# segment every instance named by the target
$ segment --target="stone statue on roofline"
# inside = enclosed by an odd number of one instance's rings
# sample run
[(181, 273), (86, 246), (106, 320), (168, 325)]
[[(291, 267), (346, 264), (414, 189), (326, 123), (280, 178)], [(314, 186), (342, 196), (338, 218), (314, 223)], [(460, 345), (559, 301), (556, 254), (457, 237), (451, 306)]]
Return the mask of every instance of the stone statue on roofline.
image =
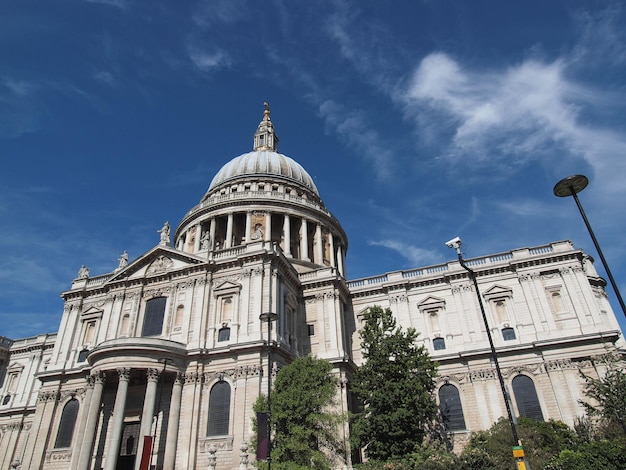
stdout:
[(158, 230), (158, 233), (160, 233), (160, 245), (169, 245), (170, 243), (170, 225), (168, 221), (166, 221), (162, 228), (163, 229)]

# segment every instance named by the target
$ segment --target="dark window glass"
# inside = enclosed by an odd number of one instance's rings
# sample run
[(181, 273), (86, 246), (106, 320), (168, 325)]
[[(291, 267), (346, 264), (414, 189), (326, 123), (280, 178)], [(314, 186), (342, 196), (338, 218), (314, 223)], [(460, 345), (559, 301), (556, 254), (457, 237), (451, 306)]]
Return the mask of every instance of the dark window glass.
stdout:
[(465, 430), (466, 428), (461, 402), (458, 390), (454, 385), (448, 384), (444, 384), (439, 390), (440, 411), (447, 431), (454, 431)]
[(210, 392), (209, 401), (208, 436), (227, 435), (229, 430), (230, 397), (231, 393), (230, 385), (224, 381), (220, 381), (214, 385)]
[(444, 338), (435, 338), (433, 341), (434, 350), (442, 350), (446, 349), (445, 340)]
[(80, 363), (85, 362), (90, 351), (88, 349), (84, 349), (80, 351), (77, 362)]
[(515, 332), (513, 328), (503, 328), (502, 331), (503, 339), (506, 340), (512, 340), (516, 339), (516, 337)]
[(218, 336), (218, 342), (226, 341), (230, 340), (230, 328), (226, 327), (219, 329)]
[(513, 391), (518, 410), (520, 416), (531, 418), (540, 421), (544, 420), (535, 387), (533, 381), (528, 376), (522, 375), (517, 375), (512, 382)]
[(142, 332), (142, 336), (154, 336), (161, 335), (162, 331), (166, 302), (166, 297), (157, 297), (159, 298), (154, 298), (146, 302), (146, 309), (144, 317), (144, 322)]
[(308, 324), (307, 326), (308, 330), (308, 334), (309, 336), (313, 336), (315, 333), (315, 329), (313, 324)]
[(2, 405), (7, 405), (9, 403), (11, 396), (12, 395), (8, 394), (3, 398)]
[(64, 448), (71, 447), (72, 438), (79, 408), (79, 404), (78, 400), (73, 398), (64, 406), (55, 443), (55, 448)]

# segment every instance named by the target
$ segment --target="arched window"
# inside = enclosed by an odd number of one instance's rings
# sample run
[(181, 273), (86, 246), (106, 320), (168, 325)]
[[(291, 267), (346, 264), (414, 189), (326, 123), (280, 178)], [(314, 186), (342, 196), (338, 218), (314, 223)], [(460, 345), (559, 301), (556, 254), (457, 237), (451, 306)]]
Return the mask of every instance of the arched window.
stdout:
[(74, 429), (76, 423), (79, 407), (79, 403), (77, 399), (73, 398), (64, 406), (55, 443), (55, 448), (64, 448), (71, 447), (72, 440)]
[(439, 390), (440, 411), (447, 431), (456, 431), (465, 430), (466, 428), (461, 402), (458, 390), (453, 384), (444, 384)]
[(183, 323), (184, 311), (184, 307), (182, 304), (177, 307), (174, 319), (174, 328), (178, 328), (182, 327)]
[(229, 384), (223, 380), (214, 385), (210, 392), (209, 401), (209, 411), (207, 436), (227, 435), (229, 430), (230, 405), (231, 389)]
[(154, 336), (161, 335), (163, 327), (163, 323), (166, 303), (166, 297), (157, 297), (146, 302), (146, 307), (142, 332), (142, 336)]
[(534, 384), (530, 377), (523, 375), (517, 375), (512, 382), (513, 391), (518, 410), (520, 416), (531, 418), (540, 421), (544, 420)]

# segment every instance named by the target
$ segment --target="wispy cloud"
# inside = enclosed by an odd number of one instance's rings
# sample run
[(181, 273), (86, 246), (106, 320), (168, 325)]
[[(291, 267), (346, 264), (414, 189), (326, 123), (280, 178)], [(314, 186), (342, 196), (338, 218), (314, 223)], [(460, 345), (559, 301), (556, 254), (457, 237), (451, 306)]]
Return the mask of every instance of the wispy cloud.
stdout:
[(441, 261), (441, 256), (437, 251), (424, 249), (419, 247), (396, 240), (390, 239), (374, 241), (367, 242), (369, 246), (381, 246), (395, 251), (401, 255), (414, 266), (423, 266)]
[(238, 22), (247, 18), (249, 9), (247, 3), (243, 0), (204, 0), (197, 5), (192, 16), (193, 21), (200, 27), (207, 28), (218, 23), (224, 23), (228, 24)]
[(195, 47), (190, 47), (189, 52), (189, 57), (195, 66), (202, 71), (207, 71), (229, 65), (229, 60), (227, 54), (221, 50), (207, 51), (201, 50)]
[(129, 0), (84, 0), (88, 3), (92, 3), (101, 4), (105, 5), (122, 9), (124, 9), (128, 8), (129, 4)]
[(355, 110), (346, 110), (344, 106), (332, 100), (328, 100), (319, 106), (320, 115), (325, 120), (327, 128), (338, 135), (348, 145), (356, 149), (374, 169), (378, 180), (388, 180), (394, 175), (392, 158), (393, 152), (389, 149), (384, 147), (380, 136), (373, 126), (368, 124), (365, 115)]

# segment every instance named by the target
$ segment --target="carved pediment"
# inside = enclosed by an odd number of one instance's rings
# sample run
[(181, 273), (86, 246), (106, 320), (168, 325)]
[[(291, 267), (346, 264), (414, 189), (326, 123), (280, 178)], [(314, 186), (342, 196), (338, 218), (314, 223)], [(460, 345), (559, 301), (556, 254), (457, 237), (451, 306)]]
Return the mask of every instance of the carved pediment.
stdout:
[(512, 289), (508, 287), (500, 285), (495, 285), (483, 292), (483, 297), (489, 300), (493, 299), (502, 298), (508, 298), (512, 297)]
[(90, 306), (90, 307), (85, 310), (86, 311), (81, 312), (80, 317), (81, 320), (86, 320), (90, 319), (101, 318), (104, 311), (94, 306)]
[(240, 284), (234, 283), (230, 281), (225, 281), (218, 285), (214, 289), (214, 296), (221, 296), (227, 294), (236, 294), (240, 292), (242, 286)]
[(445, 300), (441, 298), (433, 296), (428, 296), (417, 304), (420, 311), (425, 311), (433, 309), (445, 309)]
[(134, 279), (161, 275), (173, 271), (183, 269), (187, 267), (204, 263), (206, 260), (199, 258), (195, 255), (184, 252), (165, 246), (159, 245), (137, 259), (121, 270), (115, 273), (108, 281), (109, 282), (125, 279)]

